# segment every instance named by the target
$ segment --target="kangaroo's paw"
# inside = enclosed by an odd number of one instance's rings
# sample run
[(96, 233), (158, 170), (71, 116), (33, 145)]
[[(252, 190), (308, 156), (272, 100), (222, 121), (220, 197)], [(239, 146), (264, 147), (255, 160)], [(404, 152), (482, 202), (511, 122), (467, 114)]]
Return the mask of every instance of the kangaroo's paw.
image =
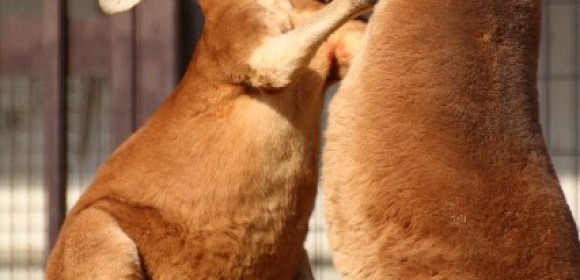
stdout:
[[(333, 32), (350, 19), (371, 8), (375, 0), (335, 0), (312, 16), (312, 19), (288, 32), (277, 36), (266, 37), (265, 39), (251, 55), (249, 59), (249, 66), (252, 70), (250, 77), (250, 84), (255, 87), (262, 88), (282, 88), (287, 86), (291, 83), (297, 72), (308, 64), (320, 46)], [(272, 0), (260, 0), (263, 1), (274, 1)]]
[(338, 67), (338, 75), (340, 79), (343, 79), (348, 71), (352, 62), (354, 56), (360, 52), (364, 43), (364, 38), (366, 23), (359, 21), (350, 21), (330, 36), (328, 42), (330, 47), (331, 55), (335, 60)]

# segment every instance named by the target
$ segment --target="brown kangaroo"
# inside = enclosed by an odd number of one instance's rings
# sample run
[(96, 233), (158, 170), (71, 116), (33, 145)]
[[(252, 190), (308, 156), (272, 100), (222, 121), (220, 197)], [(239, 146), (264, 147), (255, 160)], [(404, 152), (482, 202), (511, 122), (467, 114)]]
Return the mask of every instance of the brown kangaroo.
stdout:
[[(362, 31), (362, 25), (352, 22), (325, 44), (330, 34), (351, 18), (371, 7), (372, 0), (337, 0), (314, 13), (319, 4), (310, 0), (199, 0), (205, 16), (205, 27), (188, 71), (174, 92), (155, 114), (102, 165), (94, 181), (68, 215), (47, 265), (47, 279), (312, 279), (303, 245), (316, 193), (320, 130), (319, 124), (324, 90), (329, 80), (337, 50), (347, 51), (356, 47), (356, 43), (342, 40)], [(120, 0), (100, 0), (105, 12), (113, 13), (128, 9), (140, 1)]]
[(379, 2), (368, 27), (368, 35), (341, 88), (331, 102), (327, 138), (323, 160), (324, 189), (327, 195), (327, 215), (330, 226), (330, 243), (335, 255), (335, 263), (346, 279), (455, 279), (510, 280), (551, 279), (565, 280), (580, 279), (580, 249), (576, 227), (560, 187), (544, 142), (538, 116), (536, 77), (540, 32), (541, 0), (389, 0)]

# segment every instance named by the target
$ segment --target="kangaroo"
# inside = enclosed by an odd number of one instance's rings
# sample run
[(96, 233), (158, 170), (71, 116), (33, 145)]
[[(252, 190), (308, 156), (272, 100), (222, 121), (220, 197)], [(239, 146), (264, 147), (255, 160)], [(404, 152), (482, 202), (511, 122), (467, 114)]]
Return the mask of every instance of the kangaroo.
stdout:
[[(47, 264), (47, 279), (312, 279), (311, 272), (303, 245), (316, 193), (323, 94), (338, 59), (334, 53), (354, 51), (357, 43), (345, 41), (362, 31), (358, 22), (331, 37), (331, 33), (357, 15), (373, 7), (372, 0), (337, 0), (322, 8), (315, 1), (297, 0), (199, 0), (205, 18), (204, 30), (187, 72), (173, 93), (145, 124), (114, 152), (99, 169), (95, 179), (68, 215)], [(128, 10), (140, 1), (120, 0), (100, 0), (101, 7), (107, 14)]]
[(484, 280), (547, 279), (580, 280), (580, 249), (577, 230), (555, 173), (543, 138), (539, 120), (536, 78), (540, 32), (541, 0), (390, 0), (379, 2), (369, 23), (366, 38), (340, 89), (331, 101), (323, 160), (323, 176), (331, 243), (336, 265), (346, 279), (479, 279)]

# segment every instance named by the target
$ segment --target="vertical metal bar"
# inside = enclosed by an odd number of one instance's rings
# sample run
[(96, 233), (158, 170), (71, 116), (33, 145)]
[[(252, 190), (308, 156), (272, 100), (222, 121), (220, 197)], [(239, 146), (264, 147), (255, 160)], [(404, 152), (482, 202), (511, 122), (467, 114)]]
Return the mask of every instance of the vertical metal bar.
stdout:
[(176, 42), (177, 28), (176, 20), (177, 14), (177, 1), (149, 1), (144, 3), (137, 7), (136, 12), (137, 52), (137, 81), (136, 88), (137, 96), (136, 100), (137, 124), (140, 125), (145, 121), (171, 92), (175, 86), (177, 65), (176, 61), (177, 53), (177, 46)]
[(116, 147), (122, 143), (131, 133), (135, 128), (136, 124), (135, 107), (135, 83), (136, 85), (135, 64), (136, 59), (135, 52), (135, 16), (133, 11), (121, 14), (111, 18), (111, 71), (110, 75), (111, 87), (111, 102), (112, 118), (111, 125), (112, 129), (111, 142), (112, 147)]
[[(580, 6), (577, 1), (575, 4), (570, 4), (574, 10), (574, 22), (573, 59), (574, 67), (572, 80), (574, 84), (574, 105), (576, 106), (574, 112), (574, 140), (575, 148), (573, 152), (575, 172), (574, 176), (576, 183), (576, 196), (574, 199), (577, 211), (579, 211), (580, 195), (580, 153), (580, 111), (580, 97), (578, 96), (580, 93), (580, 73), (579, 66), (580, 60), (579, 49), (580, 45), (579, 41), (580, 31), (580, 17), (579, 12)], [(576, 217), (580, 217), (580, 213), (576, 213)]]
[(36, 205), (35, 201), (36, 195), (40, 187), (37, 183), (36, 179), (38, 175), (37, 170), (36, 155), (38, 152), (36, 139), (36, 133), (38, 126), (36, 115), (39, 111), (34, 101), (37, 95), (38, 86), (36, 78), (32, 78), (30, 81), (29, 91), (28, 108), (30, 116), (29, 132), (28, 136), (29, 156), (28, 170), (29, 169), (27, 184), (28, 202), (27, 208), (28, 218), (26, 229), (28, 234), (28, 244), (27, 249), (29, 253), (28, 257), (29, 259), (28, 264), (30, 268), (28, 275), (28, 279), (34, 279), (35, 271), (39, 268), (38, 257), (35, 243), (36, 230), (34, 226), (36, 221)]
[[(11, 223), (10, 225), (11, 214), (9, 210), (12, 195), (9, 191), (10, 161), (10, 136), (12, 133), (9, 122), (5, 121), (0, 124), (0, 181), (3, 186), (0, 190), (1, 194), (0, 197), (0, 201), (5, 207), (5, 211), (0, 212), (0, 214), (6, 214), (1, 218), (5, 221), (0, 229), (0, 233), (7, 237), (2, 244), (2, 246), (7, 246), (7, 250), (0, 250), (0, 258), (7, 260), (10, 260), (11, 256), (10, 248), (11, 238)], [(0, 112), (9, 112), (9, 101), (10, 93), (8, 85), (9, 78), (0, 75)], [(3, 275), (9, 275), (10, 271), (9, 270)]]
[[(26, 267), (33, 267), (31, 244), (31, 223), (32, 211), (31, 207), (32, 201), (32, 195), (31, 186), (33, 182), (32, 178), (33, 174), (33, 167), (32, 162), (34, 149), (33, 148), (33, 120), (34, 122), (32, 107), (32, 96), (34, 88), (33, 81), (32, 79), (27, 81), (26, 86), (26, 100), (25, 98), (27, 116), (25, 145), (26, 149), (26, 181), (25, 179), (26, 185), (24, 186), (26, 189), (26, 223), (25, 228), (27, 236), (26, 257)], [(27, 279), (30, 279), (31, 275), (30, 270), (27, 274)]]
[(52, 249), (65, 216), (66, 208), (67, 162), (67, 127), (66, 118), (67, 98), (66, 94), (67, 64), (67, 0), (45, 0), (43, 15), (43, 52), (44, 64), (45, 105), (45, 168), (45, 186), (47, 191), (48, 219), (48, 241), (49, 251)]
[(179, 13), (178, 17), (179, 21), (178, 28), (179, 51), (178, 55), (179, 59), (178, 64), (179, 69), (177, 73), (180, 78), (186, 71), (195, 50), (195, 47), (201, 35), (204, 22), (203, 14), (197, 0), (183, 0), (179, 1), (179, 5), (178, 9)]
[(17, 94), (15, 90), (15, 80), (14, 78), (9, 81), (10, 112), (11, 114), (9, 122), (12, 132), (10, 135), (10, 148), (9, 181), (11, 201), (9, 209), (11, 217), (9, 226), (10, 244), (9, 254), (10, 256), (10, 274), (13, 278), (16, 267), (16, 256), (15, 258), (16, 250), (16, 235), (17, 237), (15, 226), (16, 221), (15, 216), (17, 199), (15, 183), (16, 185), (17, 155), (17, 141), (16, 136), (18, 133), (18, 116), (15, 101)]

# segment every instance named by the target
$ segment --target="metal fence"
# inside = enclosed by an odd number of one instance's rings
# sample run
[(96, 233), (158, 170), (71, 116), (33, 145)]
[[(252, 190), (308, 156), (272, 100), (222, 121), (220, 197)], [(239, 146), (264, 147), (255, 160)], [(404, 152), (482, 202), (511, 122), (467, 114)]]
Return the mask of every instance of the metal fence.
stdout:
[[(41, 279), (50, 238), (55, 234), (64, 210), (71, 206), (91, 180), (100, 164), (119, 143), (146, 118), (171, 90), (187, 62), (195, 40), (199, 33), (201, 19), (194, 0), (168, 1), (146, 1), (133, 12), (115, 17), (105, 17), (98, 12), (95, 0), (0, 0), (0, 279)], [(541, 117), (549, 147), (570, 206), (576, 219), (580, 215), (580, 0), (545, 0), (542, 48), (538, 86), (540, 90)], [(323, 193), (321, 192), (311, 222), (307, 245), (317, 279), (340, 279), (333, 269), (326, 235), (323, 211)], [(64, 192), (59, 185), (66, 185)]]
[(574, 0), (552, 0), (545, 2), (543, 24), (542, 48), (538, 86), (540, 91), (541, 111), (541, 119), (551, 155), (557, 170), (562, 186), (575, 219), (580, 218), (580, 86), (580, 1)]
[(43, 157), (41, 102), (41, 84), (38, 80), (25, 77), (0, 77), (0, 149), (0, 279), (11, 279), (8, 275), (19, 276), (12, 279), (22, 278), (23, 274), (35, 279), (42, 277), (42, 267), (46, 242), (45, 229), (46, 221), (45, 198), (42, 187)]

